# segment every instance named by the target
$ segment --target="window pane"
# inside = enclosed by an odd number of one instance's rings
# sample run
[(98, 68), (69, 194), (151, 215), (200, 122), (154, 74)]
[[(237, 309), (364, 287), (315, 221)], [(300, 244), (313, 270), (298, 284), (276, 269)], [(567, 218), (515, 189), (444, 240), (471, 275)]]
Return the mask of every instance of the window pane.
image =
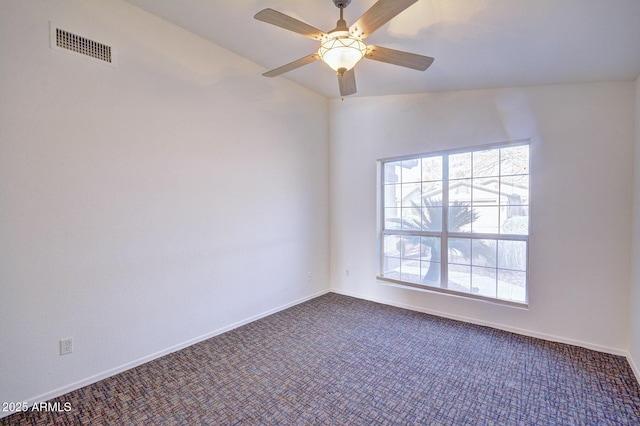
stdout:
[(401, 222), (403, 230), (412, 230), (416, 231), (420, 230), (422, 226), (420, 214), (419, 215), (420, 209), (412, 208), (402, 208), (401, 211), (402, 218)]
[(422, 180), (421, 177), (422, 168), (420, 159), (412, 159), (408, 160), (402, 161), (402, 169), (401, 178), (403, 183), (414, 182), (419, 182)]
[(440, 262), (441, 260), (440, 251), (441, 253), (441, 239), (437, 237), (421, 237), (421, 259), (424, 261)]
[(440, 286), (441, 239), (437, 237), (421, 237), (421, 283), (434, 286)]
[(526, 300), (526, 273), (524, 272), (507, 271), (498, 269), (498, 293), (497, 297), (501, 299), (524, 303)]
[(471, 204), (471, 197), (472, 179), (459, 179), (457, 180), (451, 180), (449, 183), (449, 201), (450, 205), (457, 203), (464, 203)]
[(401, 162), (397, 161), (398, 162), (390, 162), (384, 163), (384, 178), (383, 180), (385, 184), (391, 184), (399, 182), (400, 178)]
[(471, 243), (471, 249), (472, 253), (471, 260), (472, 265), (479, 266), (489, 267), (496, 268), (497, 248), (497, 240), (481, 239), (473, 239)]
[(384, 237), (383, 245), (384, 247), (384, 255), (388, 257), (400, 257), (400, 237), (395, 235), (388, 235)]
[(413, 283), (421, 283), (420, 268), (420, 260), (405, 260), (401, 260), (401, 280)]
[[(502, 222), (501, 226), (500, 233), (505, 234), (524, 235), (528, 235), (528, 227), (529, 223), (528, 216), (528, 206), (512, 206), (508, 207), (501, 207), (501, 218)], [(515, 209), (520, 214), (513, 214)]]
[(422, 284), (431, 286), (440, 287), (440, 274), (441, 264), (437, 262), (422, 261), (421, 266)]
[(448, 287), (450, 290), (463, 292), (467, 293), (471, 293), (471, 267), (462, 265), (448, 264), (448, 279), (449, 277)]
[(401, 229), (401, 224), (399, 215), (401, 210), (397, 208), (385, 208), (385, 221), (384, 226), (386, 230)]
[(397, 184), (384, 185), (384, 203), (385, 207), (394, 207), (400, 205), (401, 195), (401, 185)]
[(526, 253), (527, 243), (524, 241), (498, 240), (498, 260), (497, 264), (498, 268), (520, 271), (526, 271)]
[(474, 206), (481, 205), (499, 205), (500, 196), (499, 185), (500, 180), (497, 178), (477, 178), (472, 180), (472, 201)]
[(480, 267), (472, 267), (471, 285), (472, 293), (495, 298), (497, 293), (497, 269)]
[(442, 156), (436, 156), (432, 157), (422, 158), (422, 181), (441, 181), (443, 177), (442, 174)]
[(400, 259), (395, 257), (388, 257), (384, 256), (383, 259), (383, 263), (382, 267), (383, 271), (383, 276), (387, 277), (387, 278), (399, 280), (400, 278)]
[(493, 207), (474, 207), (473, 211), (476, 217), (472, 225), (472, 233), (493, 233), (497, 234), (499, 231), (499, 209), (498, 205)]
[(474, 216), (472, 209), (468, 205), (464, 205), (464, 203), (458, 203), (453, 206), (448, 208), (449, 213), (448, 216), (448, 230), (451, 232), (471, 232), (471, 224), (473, 220)]
[(421, 183), (411, 183), (409, 184), (402, 184), (402, 199), (401, 203), (403, 207), (421, 206)]
[(528, 174), (529, 166), (529, 145), (522, 145), (517, 147), (501, 148), (501, 175), (524, 174)]
[(442, 205), (442, 182), (424, 182), (422, 185), (422, 192), (423, 204), (436, 205)]
[(452, 264), (460, 264), (469, 265), (471, 256), (471, 239), (465, 238), (449, 238), (448, 243), (448, 262)]
[(499, 157), (500, 149), (493, 149), (491, 150), (477, 151), (473, 153), (473, 177), (494, 176), (499, 176)]
[(472, 176), (471, 159), (472, 157), (470, 152), (466, 153), (454, 154), (449, 155), (449, 179), (469, 178)]
[(442, 206), (434, 206), (432, 207), (427, 207), (422, 209), (422, 230), (427, 231), (438, 232), (442, 230)]
[(416, 236), (403, 236), (401, 239), (401, 255), (403, 258), (414, 259), (420, 259), (421, 254), (421, 250), (420, 237)]
[(528, 202), (529, 178), (526, 174), (520, 176), (511, 176), (501, 178), (501, 205), (503, 206), (501, 210), (501, 233), (508, 234), (528, 235)]
[(501, 205), (508, 205), (513, 204), (522, 205), (528, 205), (529, 189), (529, 175), (517, 175), (513, 176), (502, 177), (500, 181)]

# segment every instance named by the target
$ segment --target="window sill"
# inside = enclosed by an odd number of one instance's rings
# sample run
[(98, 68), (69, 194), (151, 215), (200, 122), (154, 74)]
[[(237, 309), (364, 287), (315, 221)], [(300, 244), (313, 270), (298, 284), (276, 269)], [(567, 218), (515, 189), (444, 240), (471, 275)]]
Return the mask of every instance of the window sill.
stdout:
[(438, 287), (434, 287), (401, 281), (379, 276), (375, 277), (379, 283), (387, 286), (424, 292), (440, 294), (459, 298), (475, 300), (499, 305), (512, 307), (527, 310), (529, 306), (527, 302), (519, 302), (495, 298), (479, 295), (459, 292)]

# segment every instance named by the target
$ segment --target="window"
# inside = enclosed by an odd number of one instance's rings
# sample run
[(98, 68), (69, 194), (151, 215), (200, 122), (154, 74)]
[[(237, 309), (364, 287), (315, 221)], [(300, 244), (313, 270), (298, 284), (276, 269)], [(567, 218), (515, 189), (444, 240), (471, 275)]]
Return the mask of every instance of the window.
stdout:
[(488, 147), (433, 153), (412, 157), (381, 160), (380, 255), (379, 279), (399, 284), (484, 299), (499, 300), (520, 305), (527, 303), (527, 262), (529, 223), (529, 141), (520, 141)]

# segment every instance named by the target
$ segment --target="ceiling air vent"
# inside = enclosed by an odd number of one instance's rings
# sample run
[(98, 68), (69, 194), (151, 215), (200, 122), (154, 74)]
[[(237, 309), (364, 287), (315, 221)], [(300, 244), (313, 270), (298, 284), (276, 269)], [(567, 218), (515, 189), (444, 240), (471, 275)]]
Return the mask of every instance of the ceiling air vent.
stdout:
[(115, 67), (112, 46), (107, 45), (59, 28), (55, 25), (51, 23), (51, 49), (59, 50), (78, 55), (88, 59)]

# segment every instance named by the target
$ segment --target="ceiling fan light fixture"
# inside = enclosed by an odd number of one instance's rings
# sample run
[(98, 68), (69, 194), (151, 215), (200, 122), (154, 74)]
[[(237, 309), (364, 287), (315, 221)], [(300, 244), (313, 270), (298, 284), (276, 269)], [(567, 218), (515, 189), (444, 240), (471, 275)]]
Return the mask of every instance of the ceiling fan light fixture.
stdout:
[(422, 71), (426, 70), (433, 62), (434, 58), (402, 51), (371, 45), (367, 46), (362, 40), (419, 0), (378, 0), (358, 18), (354, 24), (348, 27), (343, 15), (344, 10), (352, 0), (333, 0), (334, 5), (340, 9), (340, 17), (334, 29), (327, 32), (322, 31), (308, 24), (274, 9), (266, 8), (254, 15), (255, 19), (286, 29), (320, 42), (320, 46), (316, 52), (262, 74), (267, 77), (274, 77), (308, 64), (320, 59), (336, 72), (341, 96), (346, 96), (356, 93), (355, 73), (353, 69), (358, 62), (364, 58)]
[(350, 70), (363, 58), (368, 47), (358, 38), (351, 36), (346, 31), (346, 35), (335, 35), (327, 40), (323, 41), (318, 51), (320, 58), (331, 68), (337, 72), (341, 69)]

